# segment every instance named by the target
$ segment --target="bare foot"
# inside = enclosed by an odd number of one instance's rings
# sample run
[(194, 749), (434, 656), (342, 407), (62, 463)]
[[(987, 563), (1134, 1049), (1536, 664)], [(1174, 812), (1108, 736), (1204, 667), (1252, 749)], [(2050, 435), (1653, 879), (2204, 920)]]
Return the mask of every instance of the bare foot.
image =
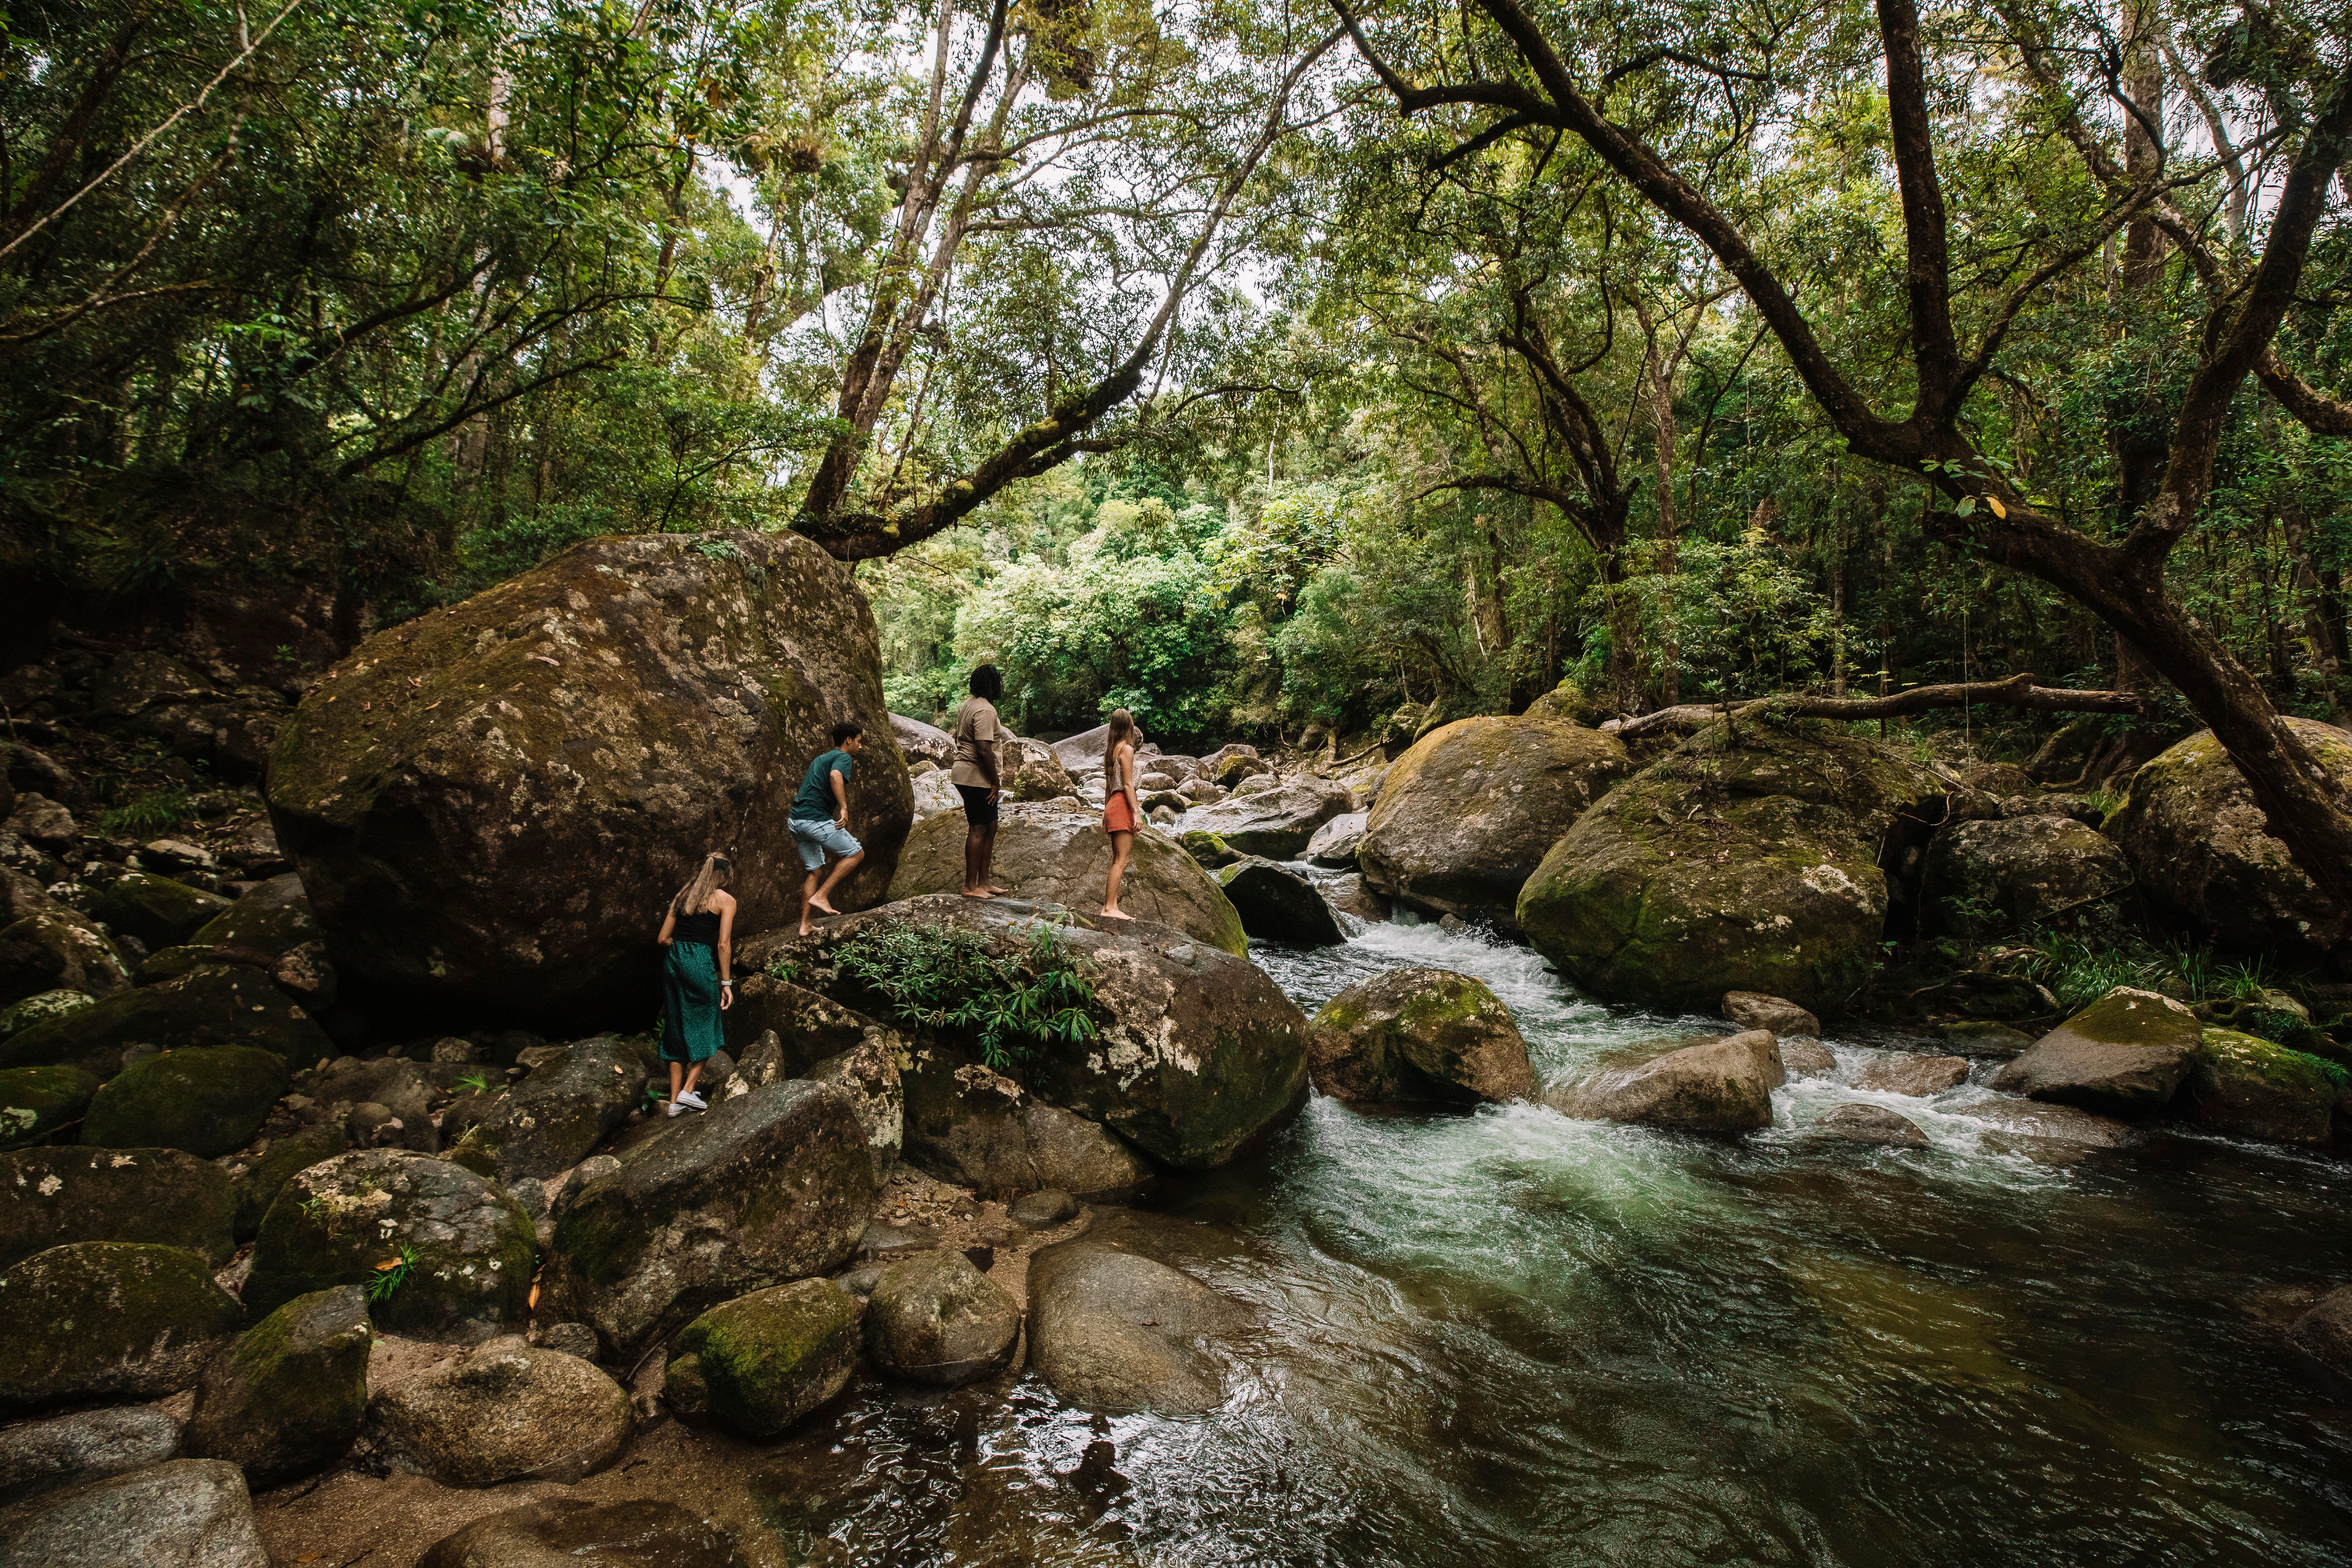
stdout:
[(991, 883), (987, 885), (987, 891), (992, 896), (1003, 896), (1012, 893), (1014, 889), (1010, 887)]
[(799, 930), (799, 936), (807, 937), (814, 934), (814, 928), (803, 921)]
[(992, 899), (997, 896), (995, 892), (986, 889), (967, 889), (962, 890), (963, 897), (984, 900)]
[(1113, 909), (1106, 908), (1100, 911), (1101, 917), (1120, 921), (1131, 921), (1136, 918), (1123, 911)]
[(828, 917), (837, 916), (839, 911), (822, 900), (812, 899), (809, 903), (809, 909)]

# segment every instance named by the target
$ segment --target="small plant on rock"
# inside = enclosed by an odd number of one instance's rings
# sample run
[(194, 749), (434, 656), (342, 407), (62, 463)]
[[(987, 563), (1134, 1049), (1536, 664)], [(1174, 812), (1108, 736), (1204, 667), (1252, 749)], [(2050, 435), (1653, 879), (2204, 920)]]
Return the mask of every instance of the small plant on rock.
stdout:
[(1094, 999), (1091, 963), (1067, 947), (1058, 923), (1040, 921), (1024, 940), (1004, 951), (983, 935), (958, 925), (883, 921), (865, 926), (833, 950), (833, 961), (843, 974), (887, 996), (900, 1018), (911, 1024), (971, 1035), (991, 1069), (1011, 1072), (1050, 1045), (1082, 1045), (1097, 1037), (1097, 1027), (1087, 1010)]
[(374, 1272), (366, 1283), (365, 1294), (370, 1303), (379, 1303), (391, 1298), (405, 1282), (416, 1263), (416, 1256), (412, 1246), (402, 1245), (394, 1258), (376, 1264)]
[(192, 819), (195, 814), (186, 791), (178, 789), (145, 793), (105, 813), (100, 820), (100, 832), (111, 837), (142, 837), (165, 832)]

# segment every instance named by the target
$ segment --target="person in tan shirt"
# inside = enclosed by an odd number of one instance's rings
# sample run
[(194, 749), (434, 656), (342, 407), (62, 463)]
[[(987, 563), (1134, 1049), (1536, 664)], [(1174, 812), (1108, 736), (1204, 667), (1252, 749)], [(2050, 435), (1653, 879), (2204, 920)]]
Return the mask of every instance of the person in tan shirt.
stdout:
[(961, 795), (968, 822), (963, 895), (974, 898), (992, 898), (1011, 890), (992, 882), (992, 857), (1000, 814), (999, 804), (1002, 784), (999, 749), (1005, 733), (994, 704), (1003, 693), (1002, 675), (993, 664), (982, 664), (971, 673), (970, 696), (957, 712), (953, 729), (956, 752), (950, 779)]

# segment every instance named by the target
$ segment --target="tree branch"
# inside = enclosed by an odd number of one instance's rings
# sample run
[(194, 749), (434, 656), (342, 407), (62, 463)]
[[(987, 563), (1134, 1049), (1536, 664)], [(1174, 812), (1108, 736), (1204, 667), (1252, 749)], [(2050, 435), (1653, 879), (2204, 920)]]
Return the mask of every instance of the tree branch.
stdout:
[(1624, 740), (1666, 729), (1699, 730), (1728, 718), (1735, 721), (1769, 709), (1793, 716), (1853, 721), (1892, 718), (1931, 710), (1974, 705), (2004, 706), (2040, 711), (2139, 713), (2145, 710), (2145, 695), (2138, 692), (2039, 688), (2031, 673), (2021, 673), (1998, 682), (1957, 683), (1916, 688), (1882, 697), (1845, 699), (1791, 694), (1715, 704), (1687, 704), (1661, 710), (1630, 720), (1606, 721), (1601, 727)]

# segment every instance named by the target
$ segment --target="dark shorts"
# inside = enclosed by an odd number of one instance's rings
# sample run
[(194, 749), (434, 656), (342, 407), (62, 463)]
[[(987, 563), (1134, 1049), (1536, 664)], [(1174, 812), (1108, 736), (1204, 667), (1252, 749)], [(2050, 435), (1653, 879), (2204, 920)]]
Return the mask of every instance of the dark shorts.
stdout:
[(969, 823), (973, 827), (994, 826), (1000, 821), (1000, 809), (995, 790), (982, 787), (957, 785)]

